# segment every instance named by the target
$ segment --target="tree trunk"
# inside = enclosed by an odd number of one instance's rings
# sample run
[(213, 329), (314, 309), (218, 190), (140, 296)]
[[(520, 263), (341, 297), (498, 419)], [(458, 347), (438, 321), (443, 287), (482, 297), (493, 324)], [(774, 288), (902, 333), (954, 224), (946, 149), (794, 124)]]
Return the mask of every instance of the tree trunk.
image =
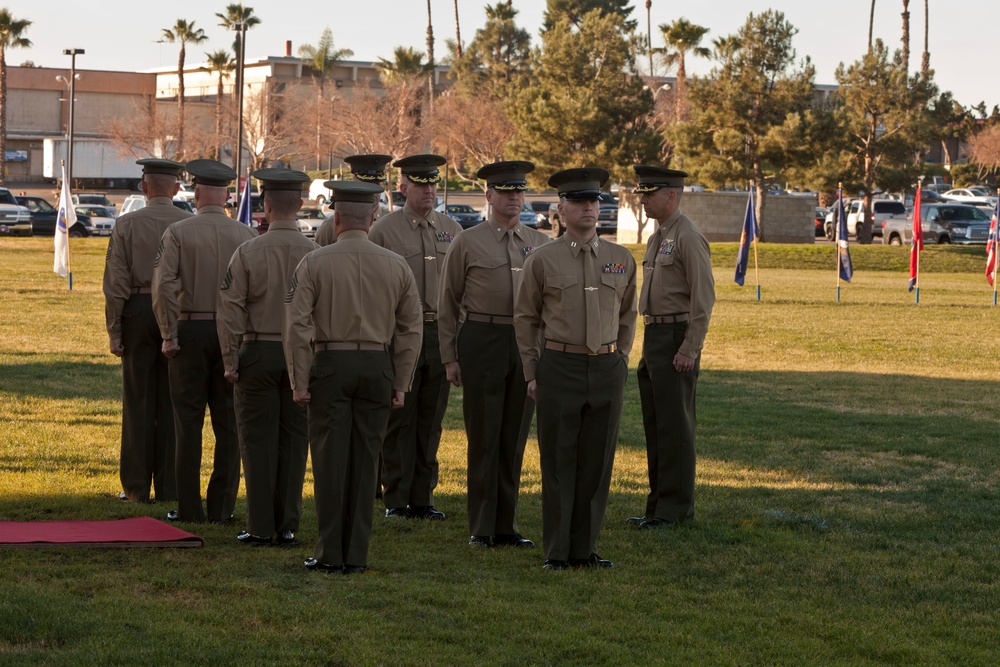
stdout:
[(874, 18), (875, 4), (876, 0), (872, 0), (871, 5), (868, 38), (868, 52), (870, 53), (872, 49), (873, 37), (873, 24)]
[(902, 58), (904, 71), (908, 72), (910, 52), (910, 43), (909, 24), (910, 14), (908, 10), (909, 0), (903, 0), (902, 25)]
[(6, 149), (7, 127), (6, 121), (7, 83), (7, 70), (5, 56), (5, 49), (0, 45), (0, 185), (5, 184), (6, 174)]
[(427, 33), (428, 64), (429, 68), (428, 81), (429, 103), (428, 110), (431, 117), (433, 117), (434, 107), (435, 89), (434, 52), (433, 50), (434, 42), (431, 11), (431, 0), (427, 0), (427, 12), (428, 16)]
[(178, 161), (184, 162), (184, 108), (185, 100), (184, 77), (185, 45), (184, 41), (181, 41), (181, 45), (178, 62), (178, 90), (177, 139), (177, 145), (175, 153), (177, 157)]
[(455, 49), (456, 55), (456, 59), (461, 59), (462, 55), (462, 45), (460, 33), (459, 11), (458, 6), (458, 0), (454, 0), (455, 27), (456, 35), (456, 44)]
[(921, 76), (924, 81), (928, 80), (929, 70), (929, 44), (928, 40), (929, 26), (929, 10), (928, 6), (929, 0), (925, 0), (925, 20), (924, 43), (924, 48), (922, 56), (921, 71)]
[(678, 49), (678, 66), (676, 78), (676, 85), (674, 93), (674, 100), (675, 122), (681, 122), (686, 114), (686, 70), (685, 55), (683, 50)]
[(754, 178), (755, 182), (753, 186), (755, 190), (756, 199), (755, 208), (760, 235), (759, 240), (764, 242), (765, 238), (764, 213), (765, 207), (766, 189), (764, 186), (764, 180), (763, 165), (759, 160), (755, 160), (753, 166)]
[(222, 101), (224, 89), (222, 72), (220, 70), (217, 89), (215, 131), (215, 142), (216, 146), (215, 157), (216, 161), (221, 161), (222, 157)]

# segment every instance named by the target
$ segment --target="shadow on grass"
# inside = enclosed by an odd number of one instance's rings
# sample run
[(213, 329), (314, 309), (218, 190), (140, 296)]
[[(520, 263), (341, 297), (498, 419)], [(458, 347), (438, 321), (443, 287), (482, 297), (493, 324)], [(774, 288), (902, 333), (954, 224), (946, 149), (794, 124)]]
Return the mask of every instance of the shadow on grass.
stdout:
[(5, 353), (6, 356), (24, 360), (19, 363), (4, 364), (0, 380), (0, 392), (7, 392), (17, 396), (50, 399), (70, 399), (83, 398), (97, 400), (121, 400), (121, 365), (107, 363), (106, 355), (92, 355), (92, 359), (102, 359), (102, 361), (73, 361), (53, 359), (54, 354), (30, 353)]

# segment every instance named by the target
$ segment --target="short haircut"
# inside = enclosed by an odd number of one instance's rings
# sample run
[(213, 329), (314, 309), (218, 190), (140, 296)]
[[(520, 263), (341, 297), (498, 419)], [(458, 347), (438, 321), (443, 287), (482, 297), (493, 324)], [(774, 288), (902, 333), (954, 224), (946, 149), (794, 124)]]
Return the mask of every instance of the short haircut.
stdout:
[(269, 203), (273, 212), (279, 216), (284, 216), (293, 215), (297, 211), (302, 198), (300, 190), (272, 190), (265, 188), (264, 193), (264, 200)]
[(174, 190), (178, 183), (178, 179), (175, 175), (156, 173), (144, 173), (143, 178), (149, 191), (149, 197), (163, 196), (170, 197), (174, 194)]
[(346, 229), (367, 229), (371, 222), (375, 207), (374, 199), (371, 203), (343, 201), (336, 201), (334, 204), (334, 209), (339, 215), (339, 221), (341, 226)]

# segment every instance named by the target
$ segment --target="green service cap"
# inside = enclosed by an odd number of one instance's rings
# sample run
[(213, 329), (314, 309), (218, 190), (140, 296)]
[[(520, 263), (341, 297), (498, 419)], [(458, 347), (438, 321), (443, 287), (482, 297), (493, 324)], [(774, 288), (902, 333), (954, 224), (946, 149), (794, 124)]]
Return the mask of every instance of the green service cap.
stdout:
[(332, 191), (332, 200), (334, 204), (338, 202), (356, 202), (374, 204), (374, 197), (382, 193), (384, 189), (379, 185), (362, 181), (327, 181), (323, 184)]
[(648, 165), (633, 165), (638, 181), (633, 191), (638, 194), (653, 192), (661, 188), (682, 188), (688, 173), (684, 171)]
[(608, 170), (596, 167), (587, 167), (562, 170), (555, 173), (548, 180), (548, 185), (556, 189), (560, 197), (570, 200), (597, 200), (602, 188), (608, 181), (610, 174)]
[(401, 169), (403, 175), (415, 184), (426, 184), (437, 183), (441, 180), (438, 167), (443, 166), (448, 161), (444, 157), (432, 154), (422, 154), (420, 155), (408, 156), (394, 162), (393, 166)]
[(392, 160), (392, 156), (381, 154), (362, 154), (349, 156), (344, 158), (344, 162), (350, 166), (354, 179), (367, 182), (381, 183), (386, 181), (386, 165)]
[(476, 176), (487, 181), (487, 187), (500, 191), (522, 191), (527, 189), (526, 174), (534, 170), (535, 165), (527, 161), (501, 161), (486, 165), (479, 169)]
[(169, 160), (156, 158), (145, 158), (136, 160), (136, 164), (142, 166), (144, 174), (162, 174), (177, 177), (184, 168), (183, 164)]
[(262, 182), (262, 190), (268, 190), (301, 191), (310, 180), (309, 176), (303, 172), (295, 170), (280, 168), (264, 168), (254, 171), (252, 176)]
[(193, 178), (195, 185), (202, 185), (220, 187), (226, 187), (237, 178), (236, 172), (230, 167), (218, 161), (207, 159), (196, 159), (187, 163), (185, 169)]

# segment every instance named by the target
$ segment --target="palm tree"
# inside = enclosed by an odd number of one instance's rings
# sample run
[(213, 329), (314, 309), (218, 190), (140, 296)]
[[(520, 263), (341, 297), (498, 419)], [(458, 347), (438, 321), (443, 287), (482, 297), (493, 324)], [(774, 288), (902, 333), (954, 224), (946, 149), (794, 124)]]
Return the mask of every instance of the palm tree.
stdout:
[(215, 132), (216, 138), (216, 160), (221, 160), (221, 146), (223, 134), (222, 120), (223, 116), (222, 109), (222, 101), (224, 93), (224, 80), (230, 76), (235, 68), (235, 63), (230, 53), (224, 50), (218, 50), (214, 52), (205, 54), (207, 58), (210, 70), (218, 73)]
[(186, 43), (199, 44), (207, 39), (203, 29), (194, 27), (196, 22), (178, 18), (173, 28), (163, 29), (162, 38), (171, 43), (180, 42), (180, 48), (178, 62), (178, 113), (177, 146), (176, 155), (183, 159), (184, 155), (184, 128), (185, 124), (184, 113), (185, 100), (184, 77), (184, 68), (186, 53)]
[(925, 23), (924, 44), (924, 48), (922, 56), (921, 71), (922, 80), (926, 81), (928, 77), (929, 73), (928, 27), (929, 19), (929, 10), (928, 6), (929, 0), (925, 0)]
[(903, 9), (902, 18), (903, 22), (902, 27), (902, 60), (904, 71), (908, 71), (909, 60), (910, 52), (909, 15), (908, 7), (910, 0), (902, 0), (903, 4)]
[(6, 170), (6, 138), (7, 132), (6, 117), (7, 84), (6, 49), (11, 48), (28, 48), (33, 44), (23, 35), (32, 22), (28, 20), (15, 19), (7, 8), (1, 8), (0, 13), (0, 184), (4, 183)]
[(658, 27), (667, 46), (656, 51), (664, 55), (664, 61), (668, 66), (677, 64), (675, 99), (675, 112), (678, 119), (684, 117), (686, 72), (686, 56), (688, 52), (705, 58), (710, 57), (711, 51), (707, 48), (700, 46), (701, 40), (710, 29), (692, 23), (682, 17), (669, 24), (662, 24)]
[[(224, 13), (216, 13), (216, 17), (220, 19), (219, 25), (236, 32), (233, 49), (238, 63), (243, 61), (243, 53), (242, 34), (236, 29), (241, 23), (248, 30), (261, 23), (261, 19), (254, 15), (253, 7), (244, 7), (242, 3), (228, 4)], [(237, 68), (235, 85), (237, 90), (241, 89), (243, 85), (240, 74)]]
[[(328, 26), (322, 32), (319, 42), (315, 45), (304, 45), (299, 48), (299, 55), (306, 60), (312, 71), (312, 75), (317, 85), (317, 111), (323, 108), (325, 97), (325, 83), (331, 71), (342, 59), (353, 55), (353, 51), (349, 49), (335, 49), (332, 32)], [(322, 116), (317, 112), (316, 117), (316, 170), (320, 169), (321, 153)]]
[(740, 49), (741, 45), (740, 38), (736, 35), (729, 35), (729, 36), (717, 38), (712, 41), (714, 49), (714, 57), (721, 62), (727, 67), (731, 64), (732, 59), (736, 52)]
[(424, 53), (415, 50), (411, 47), (397, 46), (393, 52), (393, 60), (389, 60), (379, 57), (379, 61), (375, 65), (384, 84), (389, 85), (403, 83), (426, 74), (431, 71), (432, 65), (424, 62)]

